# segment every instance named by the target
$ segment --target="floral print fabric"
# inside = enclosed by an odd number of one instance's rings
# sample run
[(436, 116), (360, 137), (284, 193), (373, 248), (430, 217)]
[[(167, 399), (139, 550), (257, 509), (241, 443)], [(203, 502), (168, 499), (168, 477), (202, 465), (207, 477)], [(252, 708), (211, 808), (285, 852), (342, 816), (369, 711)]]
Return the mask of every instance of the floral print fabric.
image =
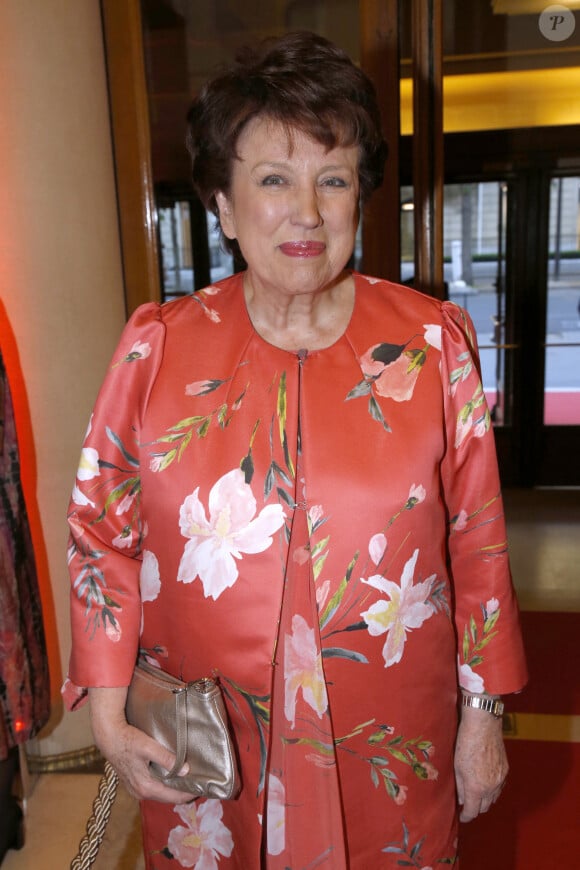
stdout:
[(144, 801), (142, 807), (147, 868), (258, 869), (429, 867), (457, 863), (457, 819), (452, 757), (456, 726), (457, 683), (498, 694), (522, 688), (525, 670), (509, 567), (490, 420), (479, 378), (472, 326), (460, 308), (383, 281), (355, 274), (356, 304), (347, 332), (328, 350), (292, 353), (270, 346), (256, 334), (245, 310), (241, 276), (233, 276), (193, 297), (138, 309), (127, 326), (94, 410), (70, 507), (73, 649), (65, 696), (70, 707), (83, 702), (87, 685), (128, 685), (138, 651), (185, 680), (215, 673), (220, 679), (238, 749), (243, 787), (234, 802), (199, 801), (184, 808)]
[(5, 760), (11, 749), (34, 737), (50, 716), (50, 689), (46, 645), (35, 559), (20, 475), (20, 461), (12, 397), (3, 359), (0, 352), (0, 761)]

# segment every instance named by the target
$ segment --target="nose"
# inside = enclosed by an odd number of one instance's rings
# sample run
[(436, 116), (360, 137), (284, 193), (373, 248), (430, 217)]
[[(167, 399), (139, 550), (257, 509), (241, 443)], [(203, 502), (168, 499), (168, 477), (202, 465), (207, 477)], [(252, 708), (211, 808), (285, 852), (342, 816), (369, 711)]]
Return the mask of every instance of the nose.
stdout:
[(296, 189), (293, 205), (292, 218), (293, 224), (313, 229), (321, 225), (323, 221), (320, 211), (317, 192), (315, 186), (306, 185), (302, 185)]

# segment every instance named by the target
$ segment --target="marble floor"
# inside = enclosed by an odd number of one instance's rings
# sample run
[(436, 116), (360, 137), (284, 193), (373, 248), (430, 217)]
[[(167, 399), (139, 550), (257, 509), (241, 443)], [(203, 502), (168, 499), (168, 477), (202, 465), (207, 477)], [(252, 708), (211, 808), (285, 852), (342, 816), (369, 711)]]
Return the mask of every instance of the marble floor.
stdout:
[[(514, 581), (522, 609), (541, 611), (580, 611), (580, 489), (563, 490), (505, 491), (505, 501)], [(66, 870), (76, 853), (99, 783), (98, 774), (56, 773), (39, 776), (26, 805), (26, 841), (23, 850), (9, 852), (1, 866), (4, 870)], [(144, 870), (139, 841), (139, 821), (135, 802), (121, 789), (118, 794), (102, 848), (94, 866), (95, 870)], [(535, 729), (533, 739), (543, 739), (580, 741), (580, 717), (547, 717), (539, 721), (523, 721), (521, 726)], [(575, 721), (561, 723), (562, 718)]]

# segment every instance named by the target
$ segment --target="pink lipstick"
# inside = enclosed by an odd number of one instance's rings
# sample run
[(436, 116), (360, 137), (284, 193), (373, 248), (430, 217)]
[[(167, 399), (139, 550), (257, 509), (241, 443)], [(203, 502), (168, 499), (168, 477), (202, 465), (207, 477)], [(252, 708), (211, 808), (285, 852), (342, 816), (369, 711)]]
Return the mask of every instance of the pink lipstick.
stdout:
[(290, 242), (282, 243), (279, 247), (283, 254), (291, 257), (306, 258), (319, 256), (325, 249), (325, 244), (321, 242), (307, 241)]

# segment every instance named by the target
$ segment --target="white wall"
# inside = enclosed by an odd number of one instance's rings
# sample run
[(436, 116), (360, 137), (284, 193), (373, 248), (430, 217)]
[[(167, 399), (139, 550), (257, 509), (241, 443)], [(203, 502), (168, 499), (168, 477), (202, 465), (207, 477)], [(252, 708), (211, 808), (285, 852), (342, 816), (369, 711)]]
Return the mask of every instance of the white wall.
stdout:
[(29, 405), (31, 433), (19, 430), (27, 424), (22, 416), (17, 420), (21, 444), (25, 495), (30, 506), (50, 648), (53, 716), (41, 739), (33, 742), (32, 751), (46, 756), (81, 748), (92, 743), (86, 712), (65, 715), (58, 695), (69, 652), (66, 510), (82, 439), (96, 393), (125, 318), (102, 33), (98, 0), (0, 0), (0, 293), (17, 349), (25, 394), (15, 395), (17, 409)]

